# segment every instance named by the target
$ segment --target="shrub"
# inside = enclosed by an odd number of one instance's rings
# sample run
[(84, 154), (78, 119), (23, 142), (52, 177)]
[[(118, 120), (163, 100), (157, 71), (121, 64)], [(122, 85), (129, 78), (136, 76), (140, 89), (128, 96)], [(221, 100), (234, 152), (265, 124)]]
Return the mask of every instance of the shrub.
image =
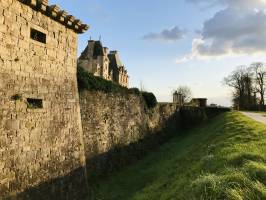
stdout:
[(142, 92), (142, 94), (141, 92), (142, 96), (144, 99), (148, 108), (154, 108), (157, 104), (157, 100), (154, 94), (149, 92)]
[(128, 93), (128, 89), (110, 81), (103, 79), (99, 77), (94, 76), (94, 75), (87, 72), (81, 67), (78, 66), (77, 71), (77, 73), (78, 87), (80, 91), (85, 90), (96, 90), (105, 92), (110, 93)]
[(134, 94), (139, 95), (141, 94), (140, 90), (137, 88), (130, 88), (129, 91), (130, 89), (130, 93)]
[(87, 90), (102, 91), (107, 93), (111, 93), (130, 94), (141, 95), (145, 101), (148, 108), (152, 108), (156, 106), (157, 104), (157, 100), (153, 93), (145, 92), (140, 92), (138, 88), (131, 88), (129, 89), (113, 82), (111, 81), (106, 80), (100, 77), (97, 77), (85, 71), (82, 67), (78, 66), (77, 69), (77, 75), (78, 85), (79, 91)]

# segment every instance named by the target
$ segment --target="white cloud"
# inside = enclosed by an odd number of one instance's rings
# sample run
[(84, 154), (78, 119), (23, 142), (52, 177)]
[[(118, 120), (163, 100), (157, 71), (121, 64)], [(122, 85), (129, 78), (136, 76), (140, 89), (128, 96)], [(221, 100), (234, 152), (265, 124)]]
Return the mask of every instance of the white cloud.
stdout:
[(142, 37), (142, 39), (147, 40), (153, 40), (170, 41), (176, 41), (182, 39), (185, 35), (186, 31), (182, 29), (177, 26), (174, 27), (170, 29), (165, 29), (159, 33), (150, 33)]
[(247, 8), (254, 7), (259, 6), (257, 7), (264, 6), (265, 6), (266, 1), (264, 0), (187, 0), (187, 2), (193, 3), (201, 5), (209, 5), (207, 6), (214, 5), (222, 5), (239, 8)]
[(188, 0), (186, 1), (199, 4), (212, 5), (218, 4), (226, 6), (216, 13), (213, 17), (204, 22), (202, 30), (198, 33), (201, 35), (193, 40), (191, 53), (178, 60), (178, 61), (182, 60), (209, 58), (228, 56), (247, 55), (266, 54), (266, 0)]

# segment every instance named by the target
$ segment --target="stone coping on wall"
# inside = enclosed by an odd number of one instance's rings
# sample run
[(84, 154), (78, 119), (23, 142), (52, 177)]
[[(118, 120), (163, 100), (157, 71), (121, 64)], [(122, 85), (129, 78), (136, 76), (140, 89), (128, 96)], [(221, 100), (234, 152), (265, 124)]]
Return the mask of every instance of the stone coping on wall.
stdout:
[(81, 22), (81, 20), (77, 19), (72, 15), (69, 15), (66, 11), (62, 10), (56, 5), (48, 5), (48, 0), (17, 0), (29, 6), (33, 9), (37, 11), (41, 12), (47, 16), (58, 22), (62, 24), (68, 28), (73, 30), (77, 33), (83, 33), (90, 28), (89, 27), (88, 25)]

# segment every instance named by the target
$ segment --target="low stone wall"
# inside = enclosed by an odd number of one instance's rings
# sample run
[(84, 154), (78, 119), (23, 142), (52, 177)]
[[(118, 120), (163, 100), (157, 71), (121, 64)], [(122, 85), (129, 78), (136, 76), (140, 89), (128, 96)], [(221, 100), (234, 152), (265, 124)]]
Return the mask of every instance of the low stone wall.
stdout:
[[(85, 150), (85, 155), (87, 160), (88, 174), (93, 173), (98, 170), (103, 171), (112, 169), (123, 165), (123, 159), (129, 159), (137, 148), (141, 151), (146, 150), (148, 145), (155, 145), (155, 141), (160, 142), (160, 140), (165, 140), (169, 135), (176, 131), (166, 131), (166, 129), (173, 129), (177, 130), (180, 121), (179, 118), (178, 106), (174, 104), (158, 104), (154, 109), (148, 109), (141, 96), (135, 95), (130, 95), (108, 94), (100, 92), (82, 91), (80, 95), (81, 114), (84, 138)], [(153, 135), (164, 135), (164, 137), (157, 137), (156, 140), (151, 138)], [(148, 137), (149, 139), (149, 143), (143, 141)], [(140, 143), (143, 142), (142, 145), (135, 145)], [(126, 152), (121, 150), (127, 148)], [(111, 161), (115, 159), (115, 163)], [(135, 157), (138, 157), (136, 152)], [(104, 168), (108, 165), (107, 169)]]
[(195, 126), (200, 123), (212, 118), (220, 114), (231, 110), (229, 108), (217, 107), (202, 107), (185, 106), (180, 109), (180, 120), (182, 129), (187, 128), (191, 128)]

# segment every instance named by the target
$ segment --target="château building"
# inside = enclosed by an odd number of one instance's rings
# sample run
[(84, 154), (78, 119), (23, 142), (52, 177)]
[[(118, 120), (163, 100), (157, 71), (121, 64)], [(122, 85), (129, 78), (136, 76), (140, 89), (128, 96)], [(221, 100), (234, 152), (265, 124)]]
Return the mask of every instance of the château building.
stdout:
[(112, 81), (125, 87), (128, 87), (129, 81), (129, 77), (127, 71), (121, 61), (119, 57), (119, 55), (117, 51), (110, 51), (110, 53), (108, 47), (103, 47), (101, 41), (99, 41), (89, 40), (87, 46), (81, 54), (81, 55), (78, 60), (78, 65), (87, 71), (95, 76), (101, 77), (104, 79)]

